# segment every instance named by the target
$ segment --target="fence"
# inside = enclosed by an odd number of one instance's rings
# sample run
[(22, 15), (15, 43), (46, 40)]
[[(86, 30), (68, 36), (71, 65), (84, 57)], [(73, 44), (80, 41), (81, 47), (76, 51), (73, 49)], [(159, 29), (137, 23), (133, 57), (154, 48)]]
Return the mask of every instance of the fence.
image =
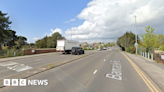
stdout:
[(160, 62), (158, 63), (163, 63), (164, 65), (164, 51), (156, 50), (155, 53), (154, 58), (155, 56), (155, 61)]
[(45, 48), (41, 49), (16, 49), (6, 50), (2, 50), (0, 56), (0, 58), (9, 57), (20, 56), (27, 55), (36, 54), (43, 53), (56, 52), (56, 49), (54, 48)]
[(24, 55), (28, 55), (35, 54), (43, 53), (56, 52), (56, 49), (54, 48), (44, 48), (42, 49), (25, 49), (23, 50), (24, 54)]
[(153, 53), (149, 53), (145, 51), (144, 53), (144, 51), (140, 51), (139, 53), (140, 55), (149, 59), (154, 60), (159, 63), (163, 63), (164, 65), (164, 51), (155, 50), (154, 53), (153, 55)]

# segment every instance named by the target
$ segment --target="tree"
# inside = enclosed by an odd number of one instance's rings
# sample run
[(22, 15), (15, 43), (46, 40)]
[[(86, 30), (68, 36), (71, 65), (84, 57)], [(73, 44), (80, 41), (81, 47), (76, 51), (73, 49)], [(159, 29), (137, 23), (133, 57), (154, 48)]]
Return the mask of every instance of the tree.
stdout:
[(63, 35), (59, 34), (61, 33), (55, 32), (52, 36), (48, 37), (47, 36), (42, 39), (41, 39), (37, 41), (36, 40), (35, 46), (38, 48), (56, 48), (57, 43), (56, 43), (58, 39), (64, 39), (66, 38), (61, 36)]
[(5, 42), (6, 44), (4, 45), (7, 45), (9, 49), (13, 46), (16, 45), (15, 41), (19, 40), (17, 38), (16, 31), (10, 30), (5, 30), (8, 31), (8, 36), (7, 34), (8, 38), (6, 38)]
[[(123, 35), (117, 39), (117, 45), (121, 47), (123, 50), (127, 50), (127, 49), (132, 47), (133, 45), (134, 47), (135, 39), (135, 34), (134, 34), (130, 31), (131, 32), (127, 32)], [(139, 37), (137, 36), (138, 39), (137, 40), (138, 43), (140, 43)]]
[(52, 48), (56, 48), (57, 43), (56, 43), (58, 39), (63, 39), (62, 35), (60, 33), (56, 32), (52, 35), (51, 40), (51, 44)]
[(142, 35), (140, 36), (142, 36), (142, 40), (141, 45), (144, 47), (146, 47), (148, 52), (152, 52), (152, 49), (157, 48), (159, 48), (160, 42), (158, 38), (158, 35), (154, 33), (153, 33), (155, 29), (152, 27), (150, 29), (150, 26), (146, 27), (145, 26), (145, 31), (147, 32)]
[(101, 44), (101, 42), (98, 43)]
[(20, 48), (24, 45), (26, 44), (27, 38), (22, 36), (18, 36), (17, 46)]
[(114, 46), (115, 44), (115, 42), (111, 42), (111, 46)]
[(109, 43), (108, 41), (107, 46), (111, 46), (110, 41)]
[(11, 24), (11, 21), (9, 21), (9, 17), (6, 17), (7, 13), (2, 13), (2, 11), (0, 11), (0, 55), (1, 53), (1, 49), (2, 51), (1, 44), (3, 44), (7, 37), (8, 39), (8, 36), (6, 35), (10, 34), (10, 32), (6, 30), (10, 29), (9, 28), (9, 24)]
[(158, 38), (160, 46), (164, 46), (164, 35), (162, 34), (158, 34)]

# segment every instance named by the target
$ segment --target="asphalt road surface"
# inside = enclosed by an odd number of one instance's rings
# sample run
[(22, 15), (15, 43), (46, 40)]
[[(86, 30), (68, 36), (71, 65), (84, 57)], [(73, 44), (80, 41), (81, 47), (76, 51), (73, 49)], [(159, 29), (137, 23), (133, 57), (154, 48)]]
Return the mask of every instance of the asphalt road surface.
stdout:
[[(5, 87), (0, 89), (0, 92), (150, 92), (152, 91), (150, 87), (148, 87), (148, 86), (139, 74), (125, 56), (118, 50), (108, 50), (104, 51), (91, 51), (95, 53), (91, 55), (63, 65), (49, 70), (31, 77), (26, 80), (48, 80), (48, 85), (30, 85), (22, 86), (13, 86)], [(34, 68), (39, 67), (46, 64), (60, 60), (67, 59), (71, 57), (77, 57), (77, 55), (67, 55), (55, 54), (57, 55), (52, 55), (33, 58), (25, 59), (24, 60), (12, 61), (17, 63), (26, 65), (26, 67)], [(0, 69), (0, 77), (1, 79), (16, 73), (27, 71), (29, 69), (21, 71), (18, 67), (18, 69), (12, 70), (6, 67), (8, 65), (6, 64), (1, 64)], [(88, 52), (86, 53), (90, 53), (92, 52)]]

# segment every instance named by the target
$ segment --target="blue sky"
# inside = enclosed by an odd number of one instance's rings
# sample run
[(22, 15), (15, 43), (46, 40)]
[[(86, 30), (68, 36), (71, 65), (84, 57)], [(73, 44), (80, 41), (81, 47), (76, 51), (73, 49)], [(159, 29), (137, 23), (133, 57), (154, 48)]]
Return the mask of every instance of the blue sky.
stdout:
[[(21, 35), (27, 37), (29, 43), (34, 42), (38, 39), (46, 36), (46, 32), (48, 36), (49, 36), (55, 32), (59, 32), (60, 33), (69, 40), (72, 38), (72, 40), (76, 40), (82, 42), (86, 42), (90, 43), (97, 42), (105, 42), (103, 43), (111, 42), (115, 42), (118, 37), (122, 36), (125, 32), (130, 31), (135, 33), (135, 20), (134, 15), (138, 16), (137, 17), (137, 33), (140, 38), (142, 34), (145, 33), (145, 27), (150, 26), (155, 29), (155, 33), (164, 35), (164, 25), (163, 27), (164, 21), (164, 11), (163, 3), (164, 5), (164, 0), (126, 0), (0, 0), (0, 10), (5, 13), (8, 13), (12, 22), (11, 28), (17, 32), (17, 35)], [(70, 36), (72, 32), (72, 37)]]
[[(30, 42), (35, 42), (31, 39), (35, 37), (41, 38), (45, 36), (45, 32), (46, 33), (50, 34), (51, 33), (50, 29), (54, 29), (59, 28), (65, 31), (69, 28), (73, 27), (74, 26), (78, 26), (82, 24), (84, 20), (79, 20), (76, 16), (86, 7), (88, 2), (90, 2), (90, 0), (1, 0), (0, 3), (0, 10), (4, 13), (8, 13), (8, 16), (10, 16), (10, 20), (12, 21), (11, 28), (17, 32), (17, 35), (21, 35), (27, 37), (29, 43)], [(65, 21), (69, 21), (71, 19), (75, 19), (77, 20), (68, 23), (64, 23)]]

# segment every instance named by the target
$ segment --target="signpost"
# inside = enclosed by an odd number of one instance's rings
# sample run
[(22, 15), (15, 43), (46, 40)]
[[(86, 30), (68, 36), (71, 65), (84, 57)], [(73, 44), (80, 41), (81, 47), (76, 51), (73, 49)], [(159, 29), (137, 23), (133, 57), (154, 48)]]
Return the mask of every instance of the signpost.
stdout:
[(134, 45), (136, 49), (136, 56), (137, 54), (138, 43), (135, 43)]
[(36, 52), (34, 51), (36, 50), (32, 50), (32, 53)]
[(161, 59), (163, 59), (164, 61), (164, 55), (161, 55)]

